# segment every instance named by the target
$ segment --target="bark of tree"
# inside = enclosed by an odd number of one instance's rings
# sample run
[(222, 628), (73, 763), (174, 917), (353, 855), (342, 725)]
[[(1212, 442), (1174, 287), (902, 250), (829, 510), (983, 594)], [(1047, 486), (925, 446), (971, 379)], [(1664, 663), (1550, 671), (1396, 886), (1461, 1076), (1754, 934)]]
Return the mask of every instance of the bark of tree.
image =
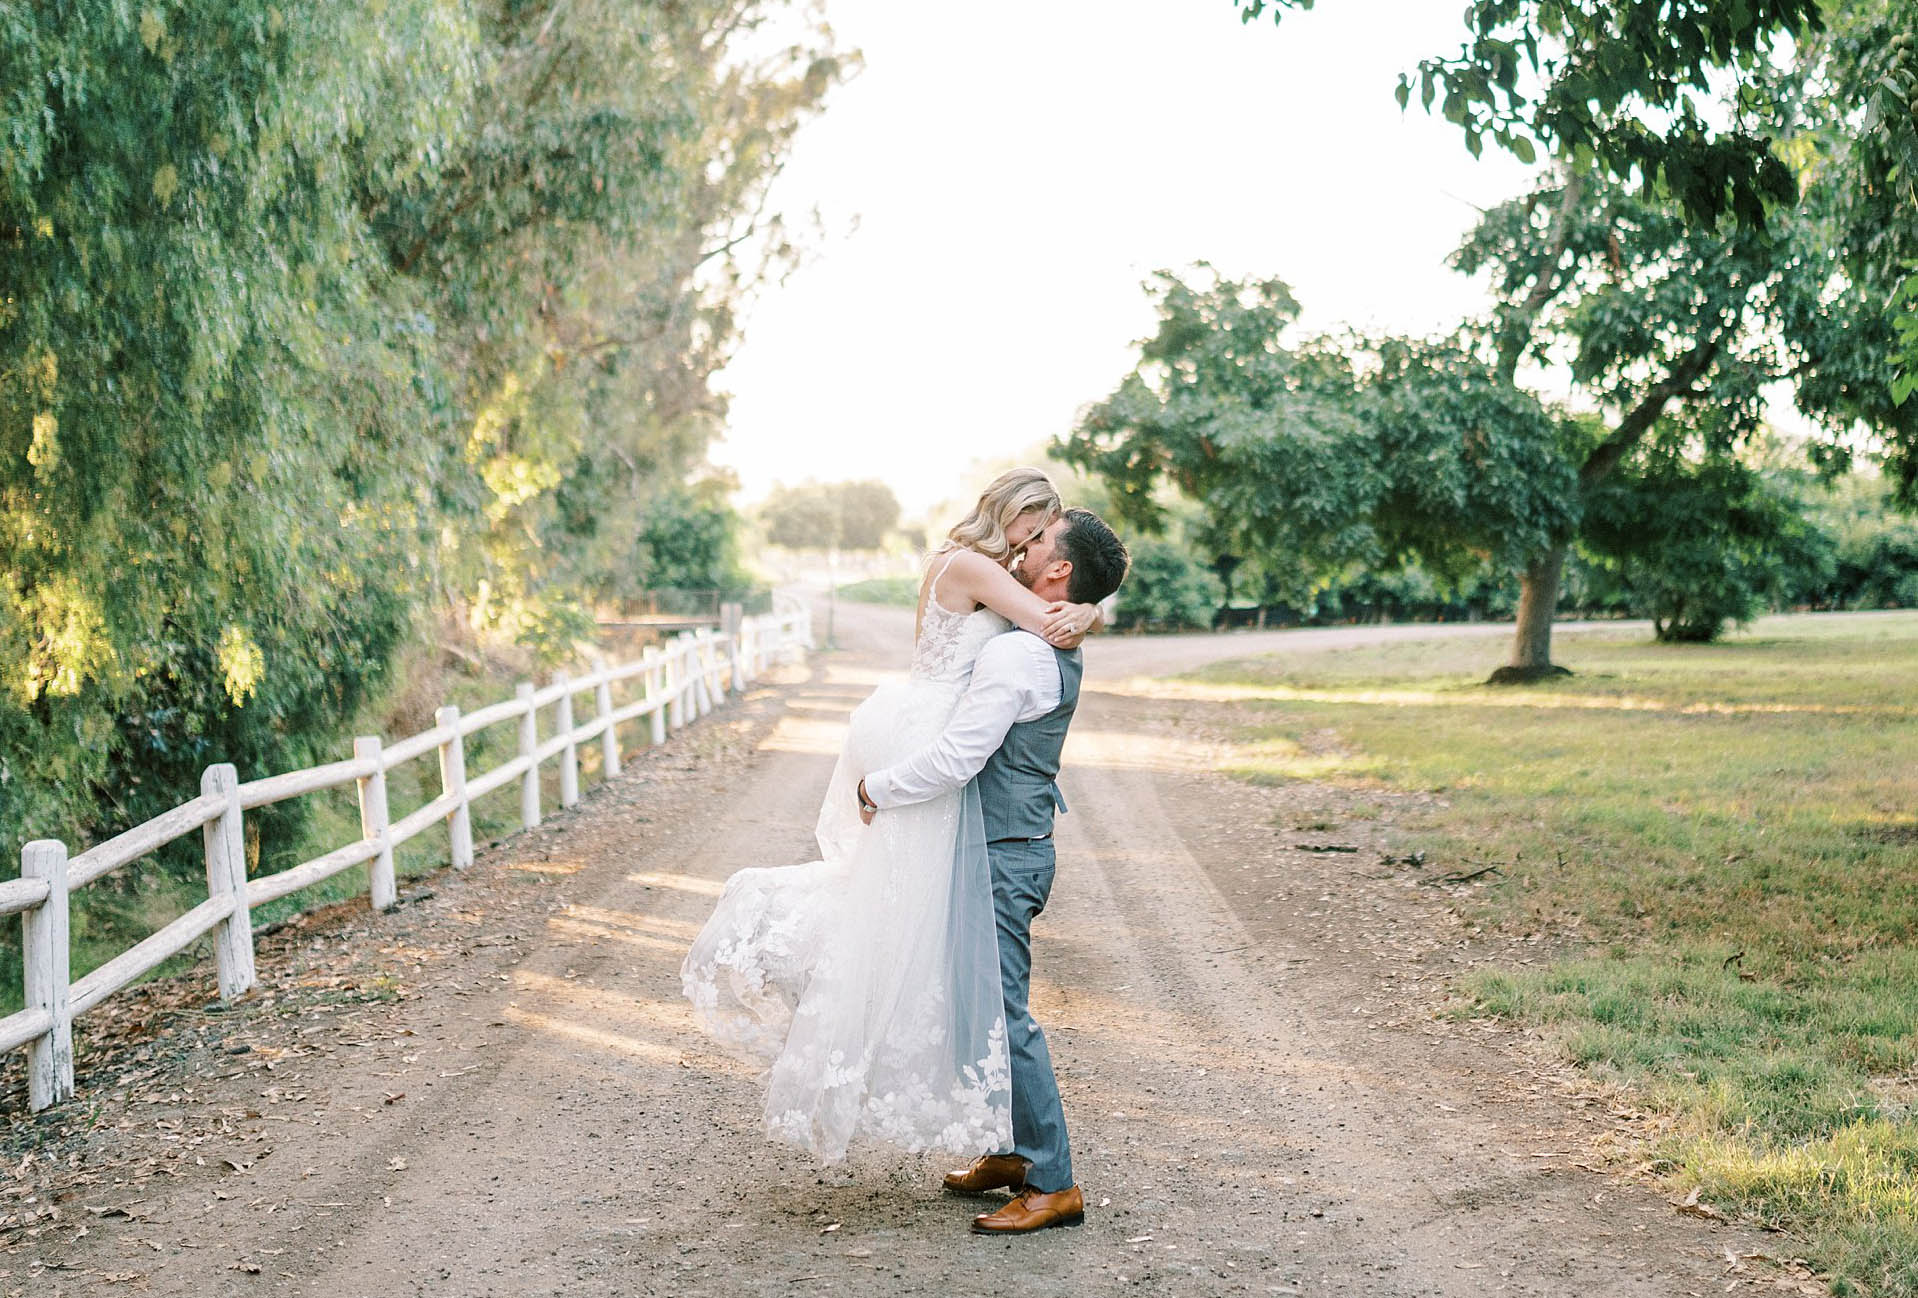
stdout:
[[(1521, 575), (1519, 608), (1510, 662), (1491, 673), (1487, 684), (1527, 683), (1572, 672), (1551, 662), (1550, 647), (1551, 629), (1568, 542), (1563, 542), (1534, 560)], [(1700, 394), (1692, 386), (1707, 372), (1723, 343), (1723, 335), (1714, 332), (1699, 341), (1621, 420), (1611, 436), (1592, 451), (1580, 468), (1578, 478), (1581, 495), (1608, 476), (1650, 429), (1671, 402)]]
[[(1550, 640), (1560, 578), (1569, 544), (1562, 543), (1530, 564), (1521, 575), (1520, 600), (1511, 659), (1489, 677), (1489, 684), (1524, 683), (1569, 672), (1550, 663)], [(1512, 384), (1521, 358), (1540, 314), (1565, 285), (1563, 261), (1577, 211), (1585, 196), (1581, 177), (1575, 173), (1568, 176), (1535, 272), (1532, 290), (1502, 322), (1497, 372), (1504, 382)]]
[(1491, 684), (1529, 683), (1545, 678), (1572, 674), (1566, 669), (1552, 663), (1550, 648), (1556, 601), (1568, 545), (1561, 543), (1529, 564), (1521, 575), (1520, 598), (1511, 658), (1508, 664), (1497, 669), (1487, 681)]
[(1577, 212), (1584, 199), (1584, 185), (1580, 174), (1568, 175), (1548, 233), (1546, 247), (1538, 260), (1531, 291), (1501, 322), (1497, 374), (1507, 385), (1514, 381), (1518, 365), (1540, 314), (1564, 287), (1563, 260)]

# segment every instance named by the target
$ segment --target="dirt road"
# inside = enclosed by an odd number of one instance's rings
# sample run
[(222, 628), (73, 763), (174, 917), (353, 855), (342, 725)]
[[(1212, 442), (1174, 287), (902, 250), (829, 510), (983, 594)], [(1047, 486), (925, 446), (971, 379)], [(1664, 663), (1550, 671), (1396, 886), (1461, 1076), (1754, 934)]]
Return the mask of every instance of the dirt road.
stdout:
[(837, 739), (852, 705), (905, 658), (906, 615), (841, 606), (836, 652), (646, 755), (574, 811), (496, 847), (467, 875), (438, 874), (390, 916), (343, 910), (273, 936), (260, 958), (266, 995), (226, 1013), (207, 1008), (210, 980), (166, 990), (81, 1043), (81, 1100), (10, 1133), (17, 1181), (0, 1258), (0, 1291), (81, 1294), (569, 1295), (1026, 1294), (1680, 1295), (1724, 1292), (1728, 1278), (1768, 1282), (1742, 1255), (1781, 1251), (1774, 1238), (1679, 1215), (1657, 1191), (1596, 1169), (1595, 1146), (1636, 1117), (1530, 1059), (1522, 1040), (1438, 1015), (1446, 979), (1472, 961), (1528, 959), (1527, 935), (1465, 932), (1447, 893), (1390, 864), (1392, 806), (1310, 786), (1257, 789), (1212, 774), (1228, 716), (1215, 705), (1100, 694), (1099, 682), (1143, 670), (1120, 642), (1095, 643), (1070, 745), (1055, 901), (1035, 930), (1035, 1008), (1051, 1037), (1090, 1213), (1085, 1227), (1006, 1241), (964, 1232), (977, 1203), (941, 1195), (933, 1163), (887, 1156), (824, 1170), (758, 1136), (755, 1083), (695, 1034), (678, 994), (677, 963), (730, 870), (803, 859)]

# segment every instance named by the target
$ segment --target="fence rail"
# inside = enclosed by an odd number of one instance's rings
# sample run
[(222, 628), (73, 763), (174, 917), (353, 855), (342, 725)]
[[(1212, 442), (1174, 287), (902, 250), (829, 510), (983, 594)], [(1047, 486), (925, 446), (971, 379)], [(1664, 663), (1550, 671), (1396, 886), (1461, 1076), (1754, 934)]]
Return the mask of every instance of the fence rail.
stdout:
[[(782, 601), (772, 614), (743, 618), (737, 606), (726, 608), (721, 630), (687, 632), (631, 661), (575, 678), (560, 672), (543, 689), (522, 681), (514, 697), (464, 715), (453, 705), (438, 709), (433, 728), (387, 745), (377, 735), (356, 738), (352, 759), (242, 782), (232, 764), (215, 764), (204, 771), (200, 796), (70, 858), (65, 842), (43, 838), (23, 847), (20, 878), (0, 881), (0, 916), (19, 913), (23, 924), (25, 1008), (0, 1020), (0, 1053), (27, 1048), (30, 1108), (40, 1110), (73, 1094), (72, 1022), (82, 1014), (211, 933), (221, 998), (239, 997), (256, 983), (251, 915), (257, 907), (365, 863), (371, 904), (384, 910), (397, 902), (394, 849), (441, 822), (447, 827), (451, 865), (463, 869), (474, 861), (470, 808), (474, 800), (518, 780), (522, 825), (540, 824), (542, 766), (557, 758), (562, 808), (579, 800), (579, 746), (600, 740), (605, 778), (620, 771), (619, 724), (647, 717), (649, 745), (704, 715), (795, 649), (810, 647), (810, 615), (797, 601)], [(198, 829), (204, 837), (207, 899), (77, 981), (70, 980), (68, 921), (70, 893)], [(248, 810), (351, 783), (359, 793), (361, 839), (274, 874), (247, 879), (242, 818)], [(386, 772), (431, 753), (437, 754), (442, 792), (405, 817), (389, 819)], [(487, 772), (468, 777), (463, 740), (508, 720), (518, 723), (517, 754)], [(644, 696), (615, 709), (613, 685), (638, 678)], [(576, 724), (573, 701), (590, 696), (593, 716)], [(551, 708), (554, 734), (539, 741), (539, 713)]]

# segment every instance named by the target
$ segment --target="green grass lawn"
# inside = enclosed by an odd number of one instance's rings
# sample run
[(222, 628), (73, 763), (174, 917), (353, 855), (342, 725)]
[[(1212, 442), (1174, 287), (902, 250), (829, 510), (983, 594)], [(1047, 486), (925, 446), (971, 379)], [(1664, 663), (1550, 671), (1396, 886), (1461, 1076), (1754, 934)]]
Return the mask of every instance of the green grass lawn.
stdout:
[(1573, 1063), (1632, 1089), (1677, 1119), (1651, 1154), (1710, 1201), (1792, 1229), (1806, 1238), (1842, 1293), (1918, 1294), (1918, 990), (1918, 613), (1768, 618), (1717, 646), (1663, 646), (1608, 630), (1559, 636), (1555, 656), (1579, 674), (1533, 687), (1494, 689), (1479, 684), (1505, 646), (1490, 641), (1436, 640), (1288, 654), (1213, 666), (1195, 678), (1242, 691), (1248, 698), (1248, 744), (1236, 773), (1255, 780), (1312, 779), (1437, 794), (1438, 803), (1400, 827), (1443, 868), (1498, 864), (1484, 919), (1577, 940), (1578, 953), (1551, 967), (1478, 974), (1459, 988), (1477, 1010), (1547, 1027)]
[(837, 597), (853, 602), (908, 607), (917, 607), (920, 578), (915, 576), (873, 578), (836, 587)]

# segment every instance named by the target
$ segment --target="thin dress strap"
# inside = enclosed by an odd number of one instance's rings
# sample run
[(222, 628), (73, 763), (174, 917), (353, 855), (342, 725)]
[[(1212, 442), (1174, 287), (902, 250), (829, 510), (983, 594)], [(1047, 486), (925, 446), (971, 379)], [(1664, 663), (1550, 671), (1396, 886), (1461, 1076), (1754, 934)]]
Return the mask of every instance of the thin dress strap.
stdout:
[[(933, 576), (927, 591), (927, 605), (937, 605), (936, 593), (937, 583), (957, 556), (958, 551), (956, 547), (946, 554), (945, 561)], [(940, 604), (940, 612), (952, 612)]]

